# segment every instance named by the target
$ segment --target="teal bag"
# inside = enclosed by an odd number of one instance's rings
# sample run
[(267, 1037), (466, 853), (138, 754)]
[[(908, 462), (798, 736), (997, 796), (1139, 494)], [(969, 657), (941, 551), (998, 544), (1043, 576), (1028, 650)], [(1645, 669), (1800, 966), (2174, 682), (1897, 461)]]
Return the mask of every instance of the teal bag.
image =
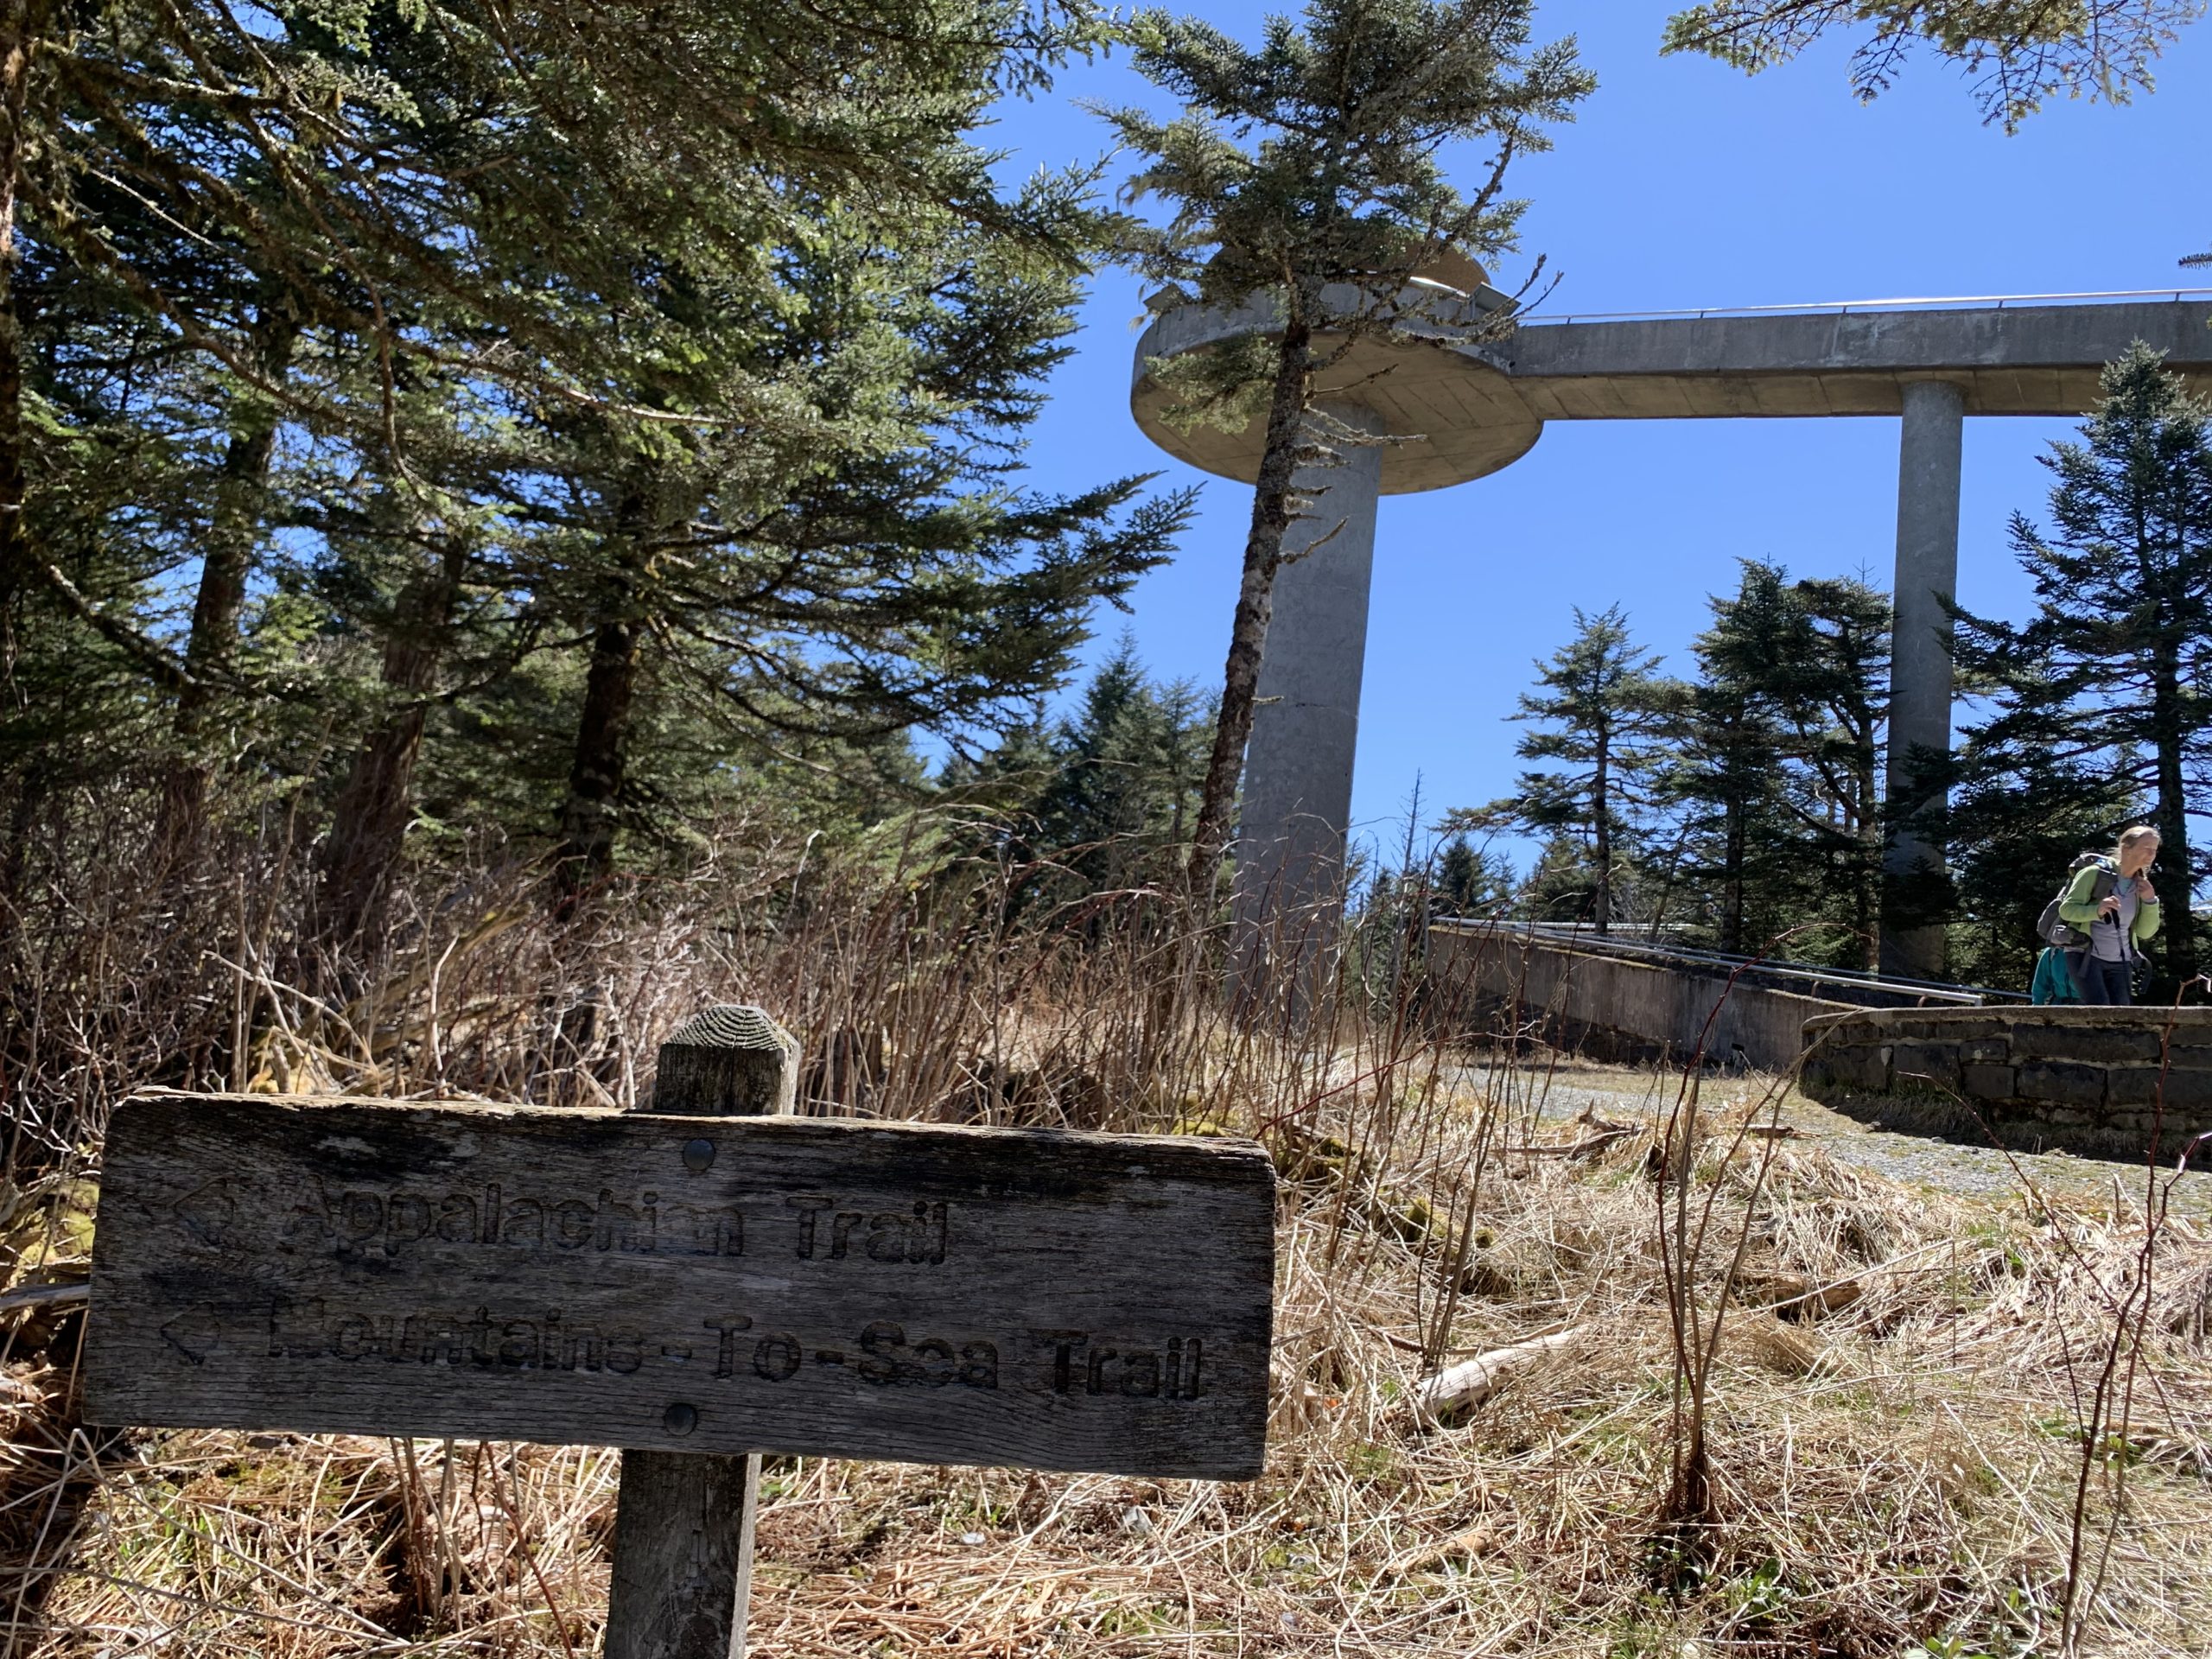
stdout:
[(2056, 946), (2048, 946), (2038, 954), (2031, 986), (2031, 1003), (2039, 1006), (2060, 1003), (2077, 1003), (2082, 1001), (2067, 960), (2068, 952)]

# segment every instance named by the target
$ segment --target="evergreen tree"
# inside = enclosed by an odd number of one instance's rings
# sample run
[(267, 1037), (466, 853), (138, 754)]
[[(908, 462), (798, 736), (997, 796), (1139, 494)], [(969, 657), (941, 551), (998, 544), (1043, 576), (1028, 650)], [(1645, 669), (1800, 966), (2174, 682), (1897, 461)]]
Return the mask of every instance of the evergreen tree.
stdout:
[(1515, 896), (1516, 908), (1522, 916), (1533, 922), (1587, 923), (1597, 911), (1598, 874), (1586, 839), (1564, 830), (1548, 836)]
[(1688, 688), (1656, 672), (1661, 658), (1633, 643), (1625, 616), (1618, 605), (1593, 616), (1575, 609), (1576, 637), (1536, 668), (1540, 691), (1522, 696), (1515, 719), (1538, 724), (1516, 747), (1521, 759), (1553, 763), (1548, 769), (1522, 772), (1516, 794), (1446, 818), (1452, 830), (1510, 826), (1549, 837), (1568, 836), (1587, 850), (1589, 886), (1586, 918), (1600, 936), (1629, 913), (1624, 906), (1668, 798), (1666, 771), (1688, 699)]
[(1872, 969), (1878, 968), (1885, 836), (1878, 759), (1886, 732), (1891, 639), (1891, 607), (1889, 595), (1855, 578), (1801, 579), (1792, 589), (1799, 630), (1781, 659), (1783, 698), (1797, 737), (1796, 757), (1805, 785), (1796, 809), (1816, 857), (1827, 918), (1845, 931), (1844, 962)]
[(1016, 897), (1026, 905), (1130, 888), (1163, 879), (1178, 849), (1187, 847), (1211, 712), (1187, 683), (1156, 683), (1143, 671), (1132, 639), (1126, 635), (1093, 676), (1073, 714), (1054, 724), (1039, 721), (1008, 734), (988, 755), (950, 767), (944, 781), (948, 790), (991, 805), (997, 814), (999, 848), (1013, 863), (1030, 867)]
[(1694, 645), (1701, 672), (1691, 696), (1668, 785), (1688, 807), (1686, 876), (1711, 893), (1713, 903), (1713, 943), (1733, 953), (1761, 946), (1780, 931), (1788, 901), (1778, 888), (1802, 877), (1802, 865), (1792, 857), (1783, 759), (1788, 737), (1764, 670), (1770, 659), (1758, 648), (1776, 629), (1781, 600), (1778, 571), (1746, 563), (1742, 588), (1733, 599), (1713, 598), (1714, 625)]
[[(116, 327), (110, 299), (75, 294), (66, 305), (25, 309), (26, 398), (37, 436), (24, 531), (49, 564), (48, 585), (35, 605), (16, 607), (0, 709), (0, 972), (16, 971), (7, 948), (41, 887), (44, 858), (73, 803), (97, 801), (102, 815), (115, 813), (114, 787), (143, 790), (154, 782), (182, 670), (174, 654), (146, 632), (149, 620), (172, 616), (175, 601), (162, 577), (187, 556), (198, 455), (188, 436), (149, 430), (136, 405), (167, 393), (169, 377), (132, 369), (132, 330)], [(91, 372), (89, 361), (105, 359), (106, 369)]]
[[(901, 232), (844, 226), (825, 207), (810, 255), (789, 260), (782, 293), (735, 294), (702, 283), (684, 305), (695, 382), (669, 406), (696, 418), (679, 429), (626, 443), (593, 421), (546, 420), (550, 508), (524, 508), (562, 547), (536, 597), (591, 641), (559, 829), (560, 856), (572, 886), (604, 874), (632, 800), (639, 698), (677, 696), (688, 680), (733, 723), (795, 735), (860, 741), (910, 727), (987, 725), (1057, 682), (1097, 598), (1115, 599), (1166, 552), (1187, 509), (1187, 495), (1133, 505), (1143, 481), (1134, 477), (1065, 498), (1025, 493), (1009, 483), (1022, 431), (1038, 411), (1033, 383), (1064, 355), (1076, 289), (1065, 264), (1015, 257), (997, 238), (924, 220)], [(1043, 212), (1062, 210), (1045, 187)]]
[(1664, 50), (1703, 52), (1751, 73), (1790, 60), (1819, 40), (1847, 29), (1862, 31), (1850, 66), (1853, 91), (1866, 102), (1887, 89), (1913, 51), (1927, 49), (1981, 79), (1976, 92), (1986, 118), (2012, 128), (2056, 92), (2126, 102), (2135, 91), (2152, 89), (2152, 66), (2180, 27), (2204, 15), (2200, 0), (1712, 0), (1674, 15), (1666, 29)]
[(322, 928), (335, 941), (377, 934), (383, 917), (383, 900), (417, 810), (417, 773), (442, 713), (477, 684), (503, 677), (538, 648), (543, 637), (533, 619), (520, 617), (502, 584), (504, 528), (497, 514), (462, 493), (432, 489), (427, 467), (418, 459), (411, 489), (393, 481), (367, 492), (345, 474), (305, 469), (287, 482), (288, 518), (318, 538), (316, 555), (296, 578), (321, 605), (325, 641), (355, 677), (334, 677), (318, 702), (327, 710), (343, 709), (345, 728), (358, 735), (329, 804), (330, 830), (319, 855)]
[(1450, 837), (1436, 861), (1433, 884), (1438, 913), (1452, 917), (1487, 916), (1500, 913), (1511, 901), (1516, 882), (1510, 863), (1471, 845), (1463, 833)]
[(1062, 726), (1055, 746), (1053, 773), (1037, 798), (1035, 813), (1042, 843), (1060, 851), (1090, 891), (1115, 889), (1155, 879), (1160, 873), (1153, 855), (1186, 844), (1202, 755), (1204, 709), (1192, 687), (1183, 682), (1160, 686), (1148, 680), (1136, 658), (1134, 639), (1125, 634), (1116, 651), (1091, 678), (1077, 716)]
[(2025, 894), (2054, 890), (2064, 869), (2058, 844), (2024, 845), (2013, 824), (2035, 825), (2077, 844), (2093, 825), (2101, 841), (2142, 803), (2162, 839), (2156, 880), (2164, 911), (2160, 949), (2169, 983), (2186, 983), (2202, 969), (2191, 903), (2209, 862), (2193, 828), (2212, 796), (2212, 410), (2140, 345), (2104, 371), (2101, 404), (2076, 442), (2059, 442), (2044, 462), (2054, 474), (2047, 531), (2020, 514), (2012, 522), (2012, 543), (2036, 589), (2036, 613), (2020, 626), (1961, 613), (1957, 658), (1965, 671), (1991, 689), (1992, 715), (1969, 729), (1958, 762), (1961, 782), (1952, 833), (1986, 893), (2012, 890), (1990, 876), (1993, 863), (2026, 867), (2016, 914), (2025, 913)]
[[(172, 842), (187, 844), (212, 767), (313, 795), (332, 810), (324, 906), (341, 935), (372, 920), (425, 772), (503, 817), (524, 788), (585, 875), (605, 870), (620, 830), (666, 832), (747, 770), (835, 755), (903, 778), (910, 724), (992, 725), (1060, 673), (1092, 605), (1163, 556), (1181, 504), (1136, 501), (1136, 480), (1055, 498), (1021, 490), (1014, 472), (1041, 377), (1065, 352), (1080, 261), (1100, 230), (1076, 177), (1002, 194), (969, 133), (995, 95), (1039, 86), (1056, 61), (1103, 38), (1089, 8), (963, 0), (919, 24), (872, 1), (805, 18), (743, 0), (511, 9), (317, 1), (248, 21), (195, 2), (79, 31), (37, 6), (16, 22), (35, 46), (0, 162), (0, 243), (16, 234), (0, 363), (0, 674), (136, 676), (140, 753), (168, 771)], [(22, 718), (16, 696), (0, 787), (26, 813), (64, 728)], [(481, 741), (512, 766), (431, 751)]]
[[(1420, 342), (1436, 300), (1408, 286), (1414, 273), (1450, 251), (1486, 258), (1511, 250), (1522, 205), (1500, 194), (1512, 159), (1546, 148), (1545, 125), (1567, 119), (1594, 82), (1576, 63), (1572, 41), (1540, 48), (1530, 45), (1531, 0), (1309, 0), (1301, 24), (1271, 18), (1259, 48), (1246, 48), (1204, 22), (1148, 10), (1137, 19), (1136, 67), (1183, 104), (1170, 121), (1133, 108), (1106, 112), (1124, 145), (1147, 158), (1129, 192), (1164, 199), (1171, 212), (1162, 228), (1130, 227), (1128, 258), (1178, 303), (1239, 305), (1261, 294), (1273, 298), (1281, 332), (1249, 337), (1223, 352), (1147, 365), (1177, 394), (1172, 417), (1241, 429), (1262, 418), (1265, 432), (1216, 732), (1192, 843), (1191, 876), (1202, 887), (1217, 866), (1243, 761), (1285, 530), (1310, 503), (1292, 491), (1293, 473), (1356, 438), (1310, 419), (1317, 375), (1363, 336)], [(1446, 180), (1439, 155), (1451, 143), (1479, 140), (1491, 147), (1487, 169), (1471, 196)]]
[(1713, 599), (1713, 624), (1694, 645), (1701, 671), (1672, 784), (1689, 811), (1690, 879), (1709, 892), (1714, 939), (1728, 950), (1764, 951), (1787, 933), (1793, 957), (1872, 967), (1876, 958), (1883, 842), (1878, 765), (1887, 702), (1889, 609), (1886, 595), (1855, 579), (1790, 580), (1778, 564), (1747, 559), (1736, 594)]

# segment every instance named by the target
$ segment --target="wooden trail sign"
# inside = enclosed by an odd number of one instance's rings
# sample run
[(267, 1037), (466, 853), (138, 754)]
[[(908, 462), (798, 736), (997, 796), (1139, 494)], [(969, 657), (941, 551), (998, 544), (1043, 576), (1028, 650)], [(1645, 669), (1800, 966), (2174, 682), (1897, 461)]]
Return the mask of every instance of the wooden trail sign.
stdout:
[(753, 1449), (1236, 1479), (1262, 1470), (1271, 1325), (1273, 1170), (1258, 1147), (1216, 1141), (792, 1120), (797, 1045), (758, 1008), (715, 1007), (692, 1019), (663, 1046), (649, 1115), (176, 1094), (141, 1096), (118, 1109), (106, 1145), (85, 1363), (90, 1421), (339, 1431), (623, 1446), (605, 1659), (742, 1659), (759, 1459)]
[(756, 1449), (863, 1458), (1236, 1479), (1261, 1470), (1270, 1325), (1273, 1171), (1256, 1147), (1203, 1141), (770, 1117), (711, 1120), (577, 1111), (223, 1096), (154, 1095), (120, 1107), (107, 1142), (86, 1360), (87, 1414), (96, 1421), (506, 1439), (731, 1453)]

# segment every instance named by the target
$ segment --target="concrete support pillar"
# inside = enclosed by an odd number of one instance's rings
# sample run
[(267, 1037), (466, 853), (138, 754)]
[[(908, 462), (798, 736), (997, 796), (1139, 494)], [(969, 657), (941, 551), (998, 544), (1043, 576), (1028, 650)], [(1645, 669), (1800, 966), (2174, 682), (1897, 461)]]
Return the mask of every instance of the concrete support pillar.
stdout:
[[(1258, 995), (1280, 969), (1290, 969), (1294, 1006), (1305, 1007), (1334, 967), (1343, 909), (1344, 863), (1382, 456), (1382, 445), (1338, 443), (1336, 465), (1300, 468), (1294, 484), (1313, 499), (1285, 534), (1286, 563), (1279, 573), (1258, 687), (1259, 700), (1245, 761), (1235, 861), (1233, 958), (1239, 990)], [(1333, 405), (1325, 413), (1355, 432), (1380, 435), (1382, 422), (1365, 410)]]
[[(1948, 381), (1910, 381), (1904, 388), (1893, 613), (1893, 652), (1885, 791), (1891, 813), (1922, 804), (1916, 781), (1916, 766), (1949, 751), (1952, 694), (1951, 622), (1945, 606), (1956, 589), (1964, 403), (1963, 390)], [(1887, 846), (1881, 961), (1885, 973), (1937, 979), (1944, 971), (1944, 935), (1941, 927), (1894, 924), (1901, 886), (1916, 873), (1942, 867), (1942, 847), (1932, 839), (1896, 833)]]

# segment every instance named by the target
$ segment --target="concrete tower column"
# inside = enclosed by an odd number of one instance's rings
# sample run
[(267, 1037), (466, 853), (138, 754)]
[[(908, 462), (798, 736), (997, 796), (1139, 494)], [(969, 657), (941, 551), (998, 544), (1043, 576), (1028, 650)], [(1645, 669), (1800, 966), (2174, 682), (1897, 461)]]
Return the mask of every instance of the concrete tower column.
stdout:
[[(1301, 1003), (1332, 966), (1344, 899), (1344, 869), (1384, 445), (1338, 442), (1336, 464), (1300, 467), (1294, 484), (1313, 499), (1287, 529), (1258, 684), (1258, 705), (1245, 760), (1235, 861), (1233, 952), (1239, 984), (1254, 990), (1274, 966), (1299, 965)], [(1355, 431), (1377, 436), (1385, 429), (1380, 417), (1356, 406), (1330, 405), (1325, 413)]]
[[(1885, 791), (1892, 810), (1915, 805), (1914, 753), (1948, 754), (1953, 678), (1949, 645), (1954, 628), (1943, 603), (1956, 594), (1964, 398), (1962, 388), (1948, 381), (1921, 379), (1904, 385), (1896, 563), (1893, 587), (1893, 649)], [(1943, 929), (1892, 925), (1897, 883), (1919, 868), (1942, 863), (1942, 845), (1915, 836), (1898, 834), (1885, 849), (1886, 897), (1880, 950), (1884, 972), (1915, 977), (1942, 977), (1944, 967)]]

